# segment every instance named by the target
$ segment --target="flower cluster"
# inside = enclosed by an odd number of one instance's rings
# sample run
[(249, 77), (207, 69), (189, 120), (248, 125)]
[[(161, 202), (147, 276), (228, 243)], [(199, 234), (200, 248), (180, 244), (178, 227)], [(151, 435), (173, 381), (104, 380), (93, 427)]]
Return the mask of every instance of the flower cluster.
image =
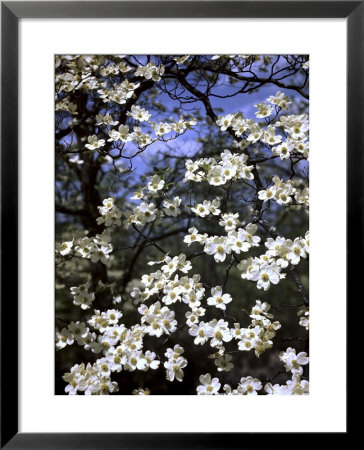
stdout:
[(257, 257), (246, 260), (241, 261), (238, 265), (238, 269), (242, 271), (241, 278), (257, 282), (257, 288), (265, 290), (265, 291), (269, 289), (271, 284), (278, 284), (281, 279), (285, 278), (285, 274), (280, 273), (281, 268), (272, 257), (271, 260), (264, 255), (258, 259)]
[(153, 175), (147, 185), (148, 190), (153, 193), (158, 192), (156, 191), (162, 190), (166, 182), (157, 175)]
[(280, 91), (279, 91), (273, 96), (271, 96), (266, 100), (273, 105), (275, 105), (280, 108), (284, 110), (287, 110), (289, 105), (291, 104), (289, 97), (282, 92)]
[(191, 211), (192, 211), (199, 217), (205, 217), (209, 215), (209, 214), (216, 215), (220, 215), (221, 211), (219, 208), (220, 206), (220, 200), (216, 197), (213, 201), (205, 200), (201, 203), (197, 204), (197, 202), (194, 207), (191, 207)]
[[(57, 348), (63, 348), (67, 345), (71, 345), (76, 340), (79, 345), (84, 345), (85, 349), (97, 353), (103, 352), (103, 357), (98, 359), (93, 365), (89, 365), (80, 372), (71, 369), (71, 374), (64, 374), (64, 380), (69, 383), (65, 390), (70, 394), (74, 394), (80, 391), (86, 394), (103, 394), (116, 391), (117, 385), (109, 379), (112, 372), (119, 372), (123, 369), (130, 372), (137, 370), (145, 371), (158, 368), (160, 363), (155, 353), (148, 350), (143, 353), (143, 336), (148, 333), (148, 325), (133, 325), (129, 330), (124, 324), (118, 325), (119, 319), (123, 316), (120, 311), (113, 309), (101, 313), (97, 309), (87, 323), (99, 333), (98, 337), (95, 332), (90, 332), (86, 324), (78, 322), (69, 324), (68, 328), (64, 329), (59, 333), (57, 329)], [(103, 383), (109, 387), (102, 387)]]
[(228, 322), (223, 319), (213, 319), (206, 323), (202, 321), (191, 326), (188, 331), (191, 336), (195, 337), (194, 341), (195, 345), (201, 344), (202, 345), (206, 343), (210, 338), (210, 343), (211, 347), (217, 347), (220, 351), (216, 357), (221, 357), (225, 351), (223, 346), (224, 342), (230, 342), (233, 338), (232, 330), (229, 327)]
[(108, 88), (104, 87), (104, 88), (97, 91), (99, 98), (103, 100), (106, 103), (113, 102), (117, 103), (121, 105), (125, 104), (133, 95), (135, 90), (139, 88), (140, 83), (131, 83), (126, 79), (119, 84), (114, 83), (112, 87)]
[(142, 203), (134, 208), (132, 213), (126, 213), (126, 218), (124, 221), (124, 226), (126, 229), (130, 227), (131, 224), (140, 225), (145, 225), (146, 223), (154, 221), (158, 215), (158, 210), (154, 203), (148, 203), (143, 201)]
[(286, 372), (290, 371), (294, 374), (302, 375), (303, 371), (303, 367), (301, 366), (308, 364), (309, 360), (305, 352), (301, 352), (297, 354), (294, 348), (289, 347), (285, 352), (280, 352), (279, 357), (281, 361), (285, 364)]
[(258, 228), (256, 224), (249, 224), (244, 228), (235, 228), (239, 224), (237, 215), (230, 213), (228, 214), (223, 214), (220, 223), (220, 225), (225, 227), (225, 230), (229, 230), (226, 236), (209, 236), (206, 234), (199, 234), (198, 230), (194, 227), (189, 230), (190, 235), (185, 236), (184, 241), (189, 245), (195, 241), (204, 246), (204, 252), (209, 255), (213, 255), (216, 262), (221, 262), (225, 261), (227, 255), (233, 252), (236, 254), (249, 251), (252, 247), (258, 247), (261, 239), (260, 237), (255, 235)]
[(57, 249), (61, 256), (65, 256), (71, 254), (73, 248), (74, 240), (73, 238), (72, 241), (66, 241), (62, 243), (57, 246)]
[(145, 225), (146, 223), (154, 221), (156, 218), (165, 216), (176, 217), (182, 213), (180, 207), (182, 204), (182, 199), (178, 196), (171, 198), (166, 194), (162, 204), (162, 208), (158, 209), (156, 200), (151, 201), (153, 197), (159, 196), (160, 191), (164, 190), (166, 186), (165, 180), (162, 175), (154, 174), (149, 180), (146, 185), (137, 190), (131, 198), (133, 200), (141, 200), (140, 204), (133, 208), (133, 212), (125, 212), (124, 228), (128, 229), (132, 224), (139, 225)]
[(260, 380), (251, 376), (246, 377), (242, 377), (239, 382), (236, 389), (232, 389), (229, 384), (224, 384), (223, 388), (225, 392), (225, 395), (257, 395), (258, 393), (262, 388), (262, 384)]
[(299, 237), (293, 241), (279, 236), (276, 239), (268, 238), (264, 245), (268, 248), (267, 252), (259, 257), (251, 258), (247, 260), (242, 260), (238, 265), (238, 269), (242, 271), (241, 278), (257, 282), (257, 289), (269, 290), (271, 284), (278, 284), (280, 280), (285, 278), (286, 274), (281, 272), (282, 269), (288, 267), (289, 264), (296, 265), (299, 263), (301, 258), (306, 258), (309, 252), (309, 232), (306, 232), (305, 238)]
[(84, 284), (79, 285), (81, 286), (72, 287), (71, 286), (70, 291), (73, 296), (73, 303), (75, 306), (79, 306), (83, 309), (89, 309), (92, 303), (95, 299), (95, 294), (92, 292), (88, 292), (91, 283), (89, 281)]
[(277, 384), (273, 385), (270, 382), (265, 385), (264, 389), (267, 394), (274, 395), (278, 394), (281, 395), (307, 395), (309, 392), (309, 383), (306, 379), (301, 379), (303, 372), (303, 365), (307, 365), (309, 363), (309, 359), (304, 351), (297, 354), (294, 348), (289, 347), (285, 352), (280, 352), (279, 357), (281, 361), (285, 364), (286, 371), (292, 373), (292, 379), (287, 381), (285, 385), (281, 385)]
[(113, 129), (108, 131), (109, 138), (107, 142), (111, 142), (120, 141), (124, 143), (128, 142), (132, 140), (132, 137), (130, 133), (129, 135), (129, 126), (121, 124), (118, 128), (117, 130)]
[[(197, 242), (203, 245), (208, 235), (207, 233), (201, 234), (199, 232), (195, 227), (192, 227), (187, 230), (189, 234), (184, 236), (184, 241), (189, 247), (192, 243)], [(65, 249), (67, 248), (67, 241), (64, 245)]]
[(273, 200), (282, 205), (288, 205), (292, 204), (294, 198), (297, 204), (304, 204), (305, 206), (309, 206), (309, 190), (307, 187), (301, 190), (294, 187), (292, 180), (288, 180), (284, 181), (277, 176), (274, 176), (272, 180), (274, 184), (266, 189), (258, 191), (258, 198), (264, 202), (269, 200)]
[(177, 133), (175, 137), (184, 133), (187, 129), (191, 129), (198, 122), (194, 119), (186, 121), (181, 118), (176, 122), (164, 123), (149, 122), (151, 115), (148, 111), (139, 107), (133, 105), (131, 109), (131, 111), (126, 113), (140, 122), (145, 122), (150, 125), (156, 136), (153, 138), (148, 133), (144, 133), (140, 127), (136, 126), (133, 127), (133, 132), (129, 132), (129, 126), (125, 125), (120, 125), (118, 130), (109, 130), (110, 139), (107, 140), (111, 142), (120, 141), (124, 143), (134, 141), (141, 149), (160, 139), (163, 139), (163, 136), (171, 132)]
[[(260, 141), (271, 146), (280, 143), (282, 139), (282, 135), (276, 135), (275, 128), (281, 123), (277, 121), (274, 125), (269, 124), (266, 130), (252, 119), (246, 119), (241, 112), (233, 114), (228, 114), (224, 116), (219, 116), (216, 123), (223, 132), (229, 128), (230, 128), (235, 132), (235, 136), (239, 138), (244, 137), (249, 145)], [(274, 109), (272, 105), (276, 107), (278, 112), (283, 109), (287, 109), (287, 105), (290, 103), (289, 98), (279, 91), (275, 97), (269, 97), (267, 101), (270, 105), (264, 102), (255, 105), (258, 111), (254, 114), (259, 118), (267, 118), (272, 114)]]
[(103, 205), (98, 207), (101, 217), (97, 218), (97, 224), (101, 224), (104, 223), (106, 227), (114, 225), (119, 226), (121, 225), (121, 213), (118, 207), (116, 206), (112, 197), (103, 200)]
[[(274, 124), (269, 123), (266, 130), (252, 119), (245, 119), (242, 113), (240, 112), (233, 114), (228, 114), (224, 116), (219, 116), (216, 123), (223, 132), (229, 128), (234, 131), (236, 137), (243, 137), (245, 145), (260, 142), (270, 147), (273, 155), (278, 156), (283, 160), (290, 158), (291, 154), (297, 156), (301, 155), (307, 159), (309, 155), (309, 148), (308, 137), (309, 123), (307, 114), (291, 115), (282, 115)], [(255, 114), (257, 118), (269, 118), (272, 114), (275, 107), (277, 114), (282, 110), (286, 110), (291, 102), (285, 94), (281, 92), (277, 92), (277, 94), (268, 98), (266, 102), (255, 104), (257, 111)], [(277, 128), (281, 128), (287, 136), (286, 140), (282, 142), (283, 136), (275, 133)], [(200, 181), (199, 179), (194, 181)]]
[(102, 312), (98, 310), (94, 310), (94, 314), (88, 322), (94, 329), (104, 333), (109, 326), (113, 326), (118, 323), (119, 319), (122, 317), (122, 313), (120, 311), (113, 309)]
[(147, 335), (159, 337), (164, 334), (169, 334), (175, 332), (177, 328), (177, 322), (175, 319), (175, 313), (166, 306), (161, 307), (161, 302), (157, 302), (148, 307), (144, 304), (137, 309), (142, 316), (141, 321), (142, 324), (146, 324), (144, 330)]
[(180, 355), (184, 354), (184, 350), (180, 345), (175, 345), (173, 349), (169, 347), (164, 355), (169, 359), (163, 364), (166, 370), (166, 379), (171, 382), (175, 380), (182, 382), (184, 374), (182, 369), (187, 366), (187, 359)]
[(265, 392), (269, 395), (308, 395), (309, 391), (309, 382), (306, 380), (301, 380), (301, 377), (297, 374), (293, 374), (291, 379), (286, 381), (286, 384), (282, 385), (278, 384), (272, 385), (272, 383), (267, 383), (264, 387)]
[(266, 256), (270, 258), (274, 257), (278, 257), (277, 264), (281, 267), (287, 267), (289, 263), (295, 265), (299, 263), (301, 258), (306, 258), (309, 253), (309, 231), (307, 231), (304, 238), (300, 237), (295, 238), (294, 241), (279, 236), (275, 239), (271, 238), (268, 238), (265, 245), (268, 249)]
[(276, 95), (272, 96), (267, 99), (268, 104), (265, 102), (253, 105), (259, 110), (255, 114), (257, 118), (264, 118), (268, 117), (272, 114), (273, 110), (273, 105), (282, 109), (287, 110), (290, 103), (289, 98), (282, 92), (278, 91)]
[(180, 197), (177, 196), (172, 199), (164, 200), (163, 203), (163, 211), (166, 216), (176, 217), (181, 214), (180, 206), (182, 201)]
[(299, 325), (303, 326), (307, 330), (309, 330), (309, 316), (310, 314), (308, 309), (304, 309), (299, 311), (298, 311), (297, 315), (300, 316)]
[(138, 146), (138, 147), (142, 149), (151, 144), (153, 141), (152, 137), (147, 133), (142, 132), (141, 128), (137, 126), (133, 126), (133, 132), (128, 135), (128, 139), (135, 142)]
[(92, 345), (96, 338), (96, 334), (90, 330), (84, 322), (76, 321), (78, 322), (72, 322), (65, 328), (60, 331), (56, 328), (56, 346), (57, 350), (62, 349), (68, 345), (72, 345), (75, 341), (79, 345), (84, 347), (85, 350), (91, 350)]
[(273, 106), (271, 105), (267, 105), (267, 103), (263, 102), (262, 103), (253, 105), (257, 108), (257, 112), (255, 114), (257, 118), (263, 118), (268, 117), (272, 114), (273, 110)]
[(218, 378), (215, 378), (211, 379), (211, 375), (208, 373), (199, 377), (199, 380), (201, 384), (196, 388), (197, 394), (198, 395), (218, 395), (218, 392), (221, 386), (221, 385)]
[(73, 57), (69, 55), (67, 57), (62, 59), (57, 56), (56, 59), (56, 69), (63, 63), (67, 67), (67, 71), (56, 74), (55, 80), (56, 90), (57, 93), (70, 92), (82, 89), (90, 90), (95, 89), (102, 84), (95, 76), (91, 74), (91, 68), (92, 58), (88, 56)]
[(74, 255), (82, 258), (86, 258), (95, 263), (99, 261), (106, 264), (110, 258), (110, 254), (114, 248), (111, 243), (111, 236), (108, 230), (104, 230), (101, 235), (97, 235), (94, 237), (84, 237), (79, 239), (75, 241), (74, 248)]
[(131, 110), (127, 112), (127, 115), (140, 122), (144, 122), (149, 120), (151, 118), (151, 114), (145, 109), (137, 105), (132, 105)]
[(298, 115), (285, 115), (280, 117), (276, 124), (278, 126), (282, 127), (284, 130), (289, 135), (291, 139), (300, 141), (301, 140), (305, 141), (307, 138), (307, 134), (309, 130), (309, 119), (307, 114), (300, 114)]
[[(70, 372), (63, 375), (63, 380), (69, 384), (65, 388), (65, 392), (71, 395), (77, 395), (78, 392), (84, 392), (85, 395), (109, 395), (110, 393), (114, 393), (118, 391), (118, 385), (116, 382), (112, 382), (110, 376), (104, 373), (102, 365), (96, 363), (92, 365), (89, 363), (86, 367), (84, 363), (80, 364), (77, 364), (72, 367)], [(106, 373), (110, 373), (107, 370)]]
[(222, 294), (222, 287), (220, 286), (216, 286), (211, 289), (211, 295), (212, 296), (207, 299), (207, 304), (211, 306), (214, 306), (219, 309), (225, 310), (226, 308), (226, 304), (230, 303), (232, 300), (232, 298), (230, 294)]
[(135, 72), (135, 75), (138, 76), (143, 77), (148, 80), (152, 79), (152, 80), (156, 82), (160, 81), (161, 77), (164, 73), (165, 69), (163, 65), (156, 66), (154, 62), (151, 62), (144, 66), (139, 66)]
[(123, 61), (118, 64), (112, 63), (110, 63), (106, 65), (100, 69), (100, 73), (102, 77), (106, 77), (115, 76), (119, 74), (120, 73), (126, 73), (132, 70), (132, 67), (129, 66)]
[[(285, 352), (281, 352), (279, 357), (285, 364), (287, 372), (291, 371), (292, 375), (291, 379), (286, 381), (284, 385), (277, 384), (273, 385), (270, 381), (264, 385), (264, 393), (268, 395), (307, 395), (309, 392), (309, 383), (306, 379), (301, 379), (303, 370), (302, 365), (308, 364), (309, 360), (306, 353), (302, 352), (297, 355), (295, 349), (289, 347)], [(198, 377), (201, 384), (196, 387), (197, 395), (257, 395), (263, 388), (262, 382), (257, 378), (250, 376), (242, 377), (234, 390), (228, 383), (223, 386), (223, 392), (220, 392), (221, 384), (219, 378), (212, 378), (210, 373)]]
[(252, 180), (254, 177), (252, 171), (254, 166), (250, 165), (246, 165), (248, 159), (247, 155), (239, 153), (233, 153), (227, 149), (220, 154), (220, 161), (218, 161), (214, 158), (204, 158), (194, 161), (188, 159), (185, 164), (187, 170), (183, 181), (191, 181), (198, 182), (207, 181), (210, 185), (217, 186), (223, 185), (230, 180), (234, 181), (243, 179), (246, 180)]
[(99, 138), (95, 135), (93, 135), (88, 137), (88, 144), (85, 145), (86, 148), (90, 150), (95, 150), (101, 148), (105, 145), (105, 140), (103, 139), (97, 139)]
[(56, 101), (55, 108), (56, 111), (61, 110), (66, 111), (74, 115), (77, 115), (77, 105), (73, 103), (66, 97), (65, 98), (59, 101)]
[(118, 121), (114, 121), (113, 117), (109, 114), (108, 113), (103, 116), (104, 115), (100, 114), (96, 115), (96, 125), (117, 126), (119, 122)]
[(268, 303), (257, 300), (255, 306), (252, 308), (250, 316), (252, 321), (249, 327), (242, 329), (235, 323), (236, 328), (234, 336), (238, 341), (238, 348), (242, 351), (247, 351), (254, 350), (257, 358), (268, 349), (274, 345), (272, 340), (276, 334), (276, 330), (281, 329), (281, 324), (277, 321), (273, 322), (269, 319), (273, 319), (273, 315), (269, 313), (270, 307)]
[(272, 148), (273, 154), (280, 157), (282, 160), (287, 159), (293, 154), (309, 159), (309, 141), (308, 143), (309, 120), (307, 114), (301, 114), (299, 115), (281, 116), (275, 125), (282, 128), (288, 136), (285, 142), (283, 142), (280, 146)]
[[(146, 287), (142, 291), (136, 286), (130, 294), (135, 300), (135, 304), (143, 302), (155, 294), (160, 293), (161, 300), (166, 305), (170, 305), (178, 301), (186, 303), (192, 308), (200, 305), (200, 299), (203, 297), (205, 290), (199, 282), (200, 276), (195, 274), (192, 279), (185, 276), (180, 277), (176, 272), (179, 271), (185, 274), (192, 269), (191, 262), (186, 259), (186, 255), (180, 254), (179, 256), (171, 257), (167, 254), (161, 261), (149, 263), (162, 265), (161, 270), (142, 276), (141, 283)], [(170, 279), (173, 274), (174, 279)]]

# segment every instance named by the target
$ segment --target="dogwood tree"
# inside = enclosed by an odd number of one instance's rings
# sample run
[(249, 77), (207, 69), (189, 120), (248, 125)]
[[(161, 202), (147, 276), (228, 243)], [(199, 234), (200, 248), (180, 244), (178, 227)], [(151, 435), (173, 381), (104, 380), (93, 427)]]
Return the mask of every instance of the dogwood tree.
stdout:
[(309, 319), (308, 275), (309, 139), (308, 92), (309, 64), (307, 55), (59, 55), (55, 57), (56, 271), (56, 393), (103, 395), (108, 394), (299, 395), (308, 394), (308, 341)]

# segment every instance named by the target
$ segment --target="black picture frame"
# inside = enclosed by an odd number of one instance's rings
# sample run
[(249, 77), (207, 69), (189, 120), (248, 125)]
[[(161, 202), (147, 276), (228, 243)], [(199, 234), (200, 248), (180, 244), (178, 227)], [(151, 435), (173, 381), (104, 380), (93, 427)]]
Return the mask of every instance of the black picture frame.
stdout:
[[(73, 1), (1, 2), (1, 273), (1, 448), (12, 449), (91, 449), (112, 448), (129, 449), (146, 448), (161, 449), (168, 448), (179, 449), (192, 448), (199, 449), (256, 448), (272, 442), (274, 436), (283, 445), (293, 438), (279, 433), (166, 433), (18, 433), (18, 343), (17, 339), (18, 325), (14, 320), (18, 315), (18, 156), (18, 23), (21, 18), (205, 18), (347, 18), (347, 156), (347, 299), (358, 284), (363, 264), (354, 265), (350, 260), (356, 254), (362, 255), (363, 199), (364, 101), (364, 1), (201, 1), (191, 2), (175, 1), (166, 3), (161, 1), (99, 1), (87, 2)], [(349, 427), (347, 433), (337, 433), (336, 440), (348, 437)], [(303, 444), (311, 433), (304, 433), (299, 444)], [(11, 346), (7, 337), (11, 331)], [(318, 433), (315, 438), (317, 444)]]

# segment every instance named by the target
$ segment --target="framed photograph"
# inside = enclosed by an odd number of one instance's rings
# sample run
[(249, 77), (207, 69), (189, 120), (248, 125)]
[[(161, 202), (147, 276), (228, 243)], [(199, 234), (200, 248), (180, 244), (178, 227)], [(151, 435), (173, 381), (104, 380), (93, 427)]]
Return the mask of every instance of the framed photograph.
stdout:
[(363, 91), (363, 3), (342, 1), (213, 1), (9, 2), (1, 2), (1, 448), (104, 448), (106, 440), (111, 448), (252, 448), (297, 432), (303, 440), (313, 434), (336, 433), (341, 440), (348, 436), (347, 387), (347, 300), (360, 275), (350, 256), (361, 252), (362, 202)]

